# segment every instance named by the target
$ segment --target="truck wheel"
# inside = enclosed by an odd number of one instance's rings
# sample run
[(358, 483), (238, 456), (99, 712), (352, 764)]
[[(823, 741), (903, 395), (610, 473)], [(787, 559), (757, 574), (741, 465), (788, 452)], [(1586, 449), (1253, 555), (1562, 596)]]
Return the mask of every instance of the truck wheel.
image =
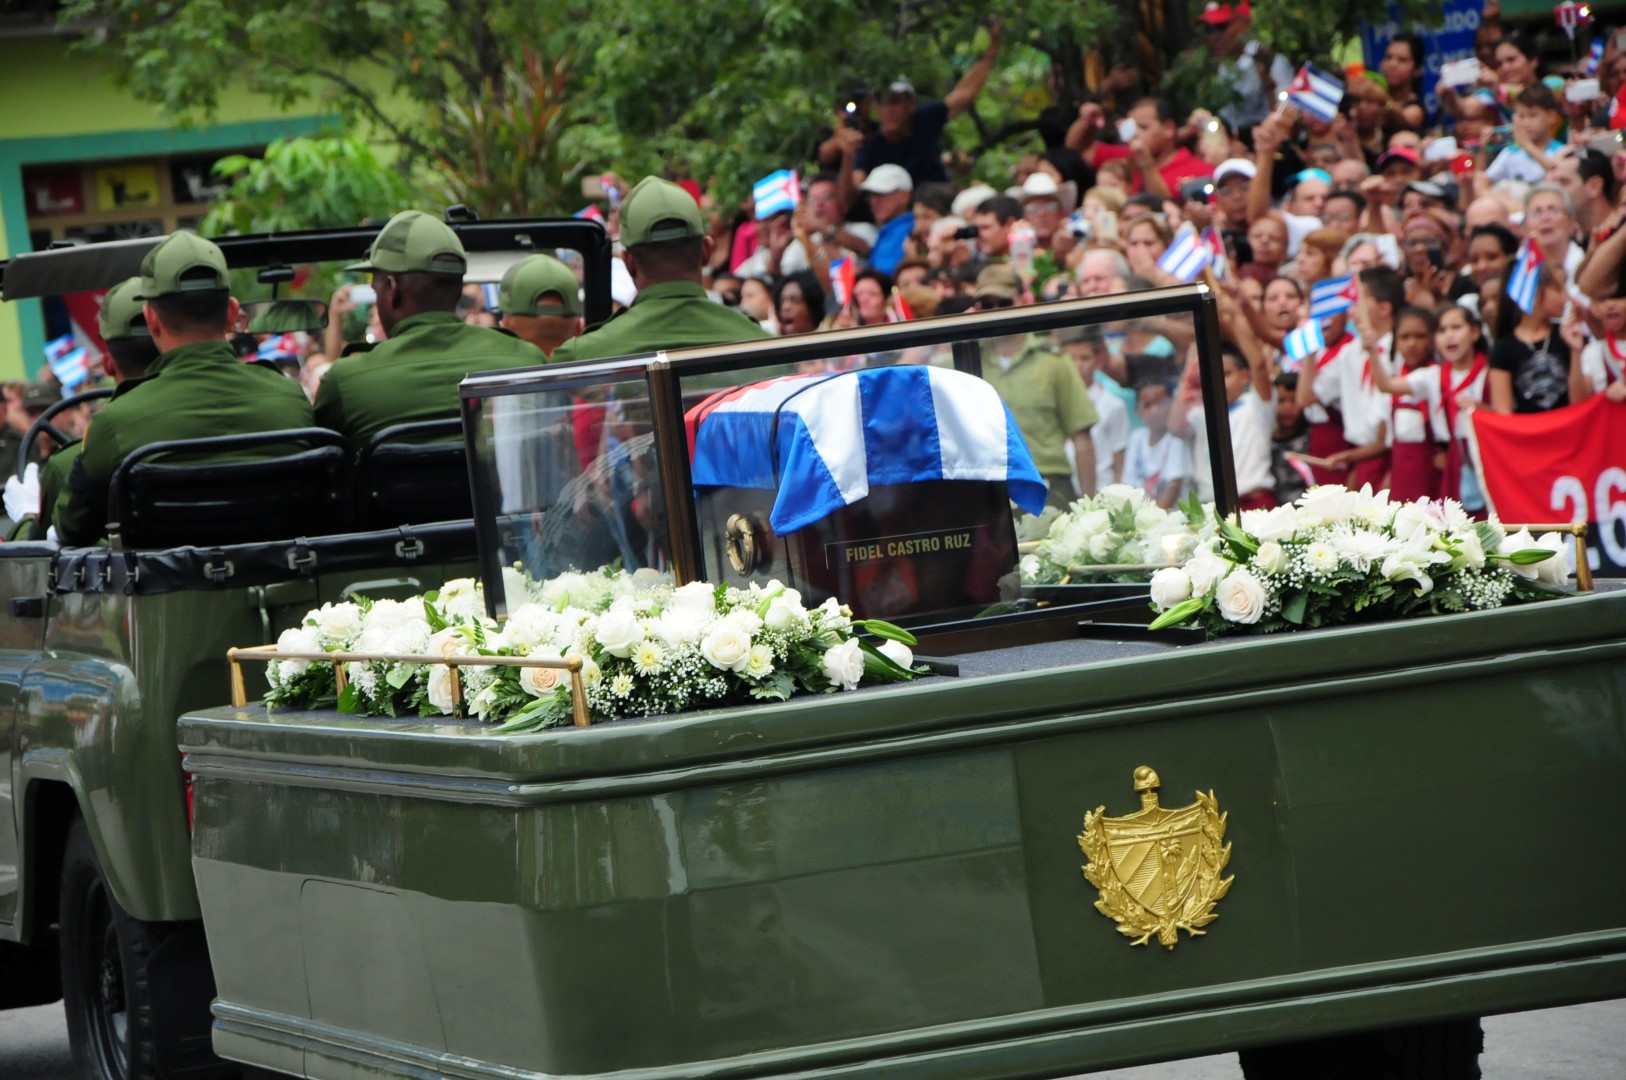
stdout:
[(1465, 1019), (1326, 1038), (1243, 1051), (1238, 1055), (1245, 1080), (1480, 1080), (1479, 1057), (1483, 1048), (1482, 1028), (1478, 1019)]
[(152, 1031), (153, 1006), (146, 978), (146, 960), (166, 935), (163, 924), (148, 924), (128, 917), (108, 888), (83, 821), (76, 820), (70, 830), (64, 853), (59, 916), (63, 995), (68, 1029), (77, 1073), (84, 1080), (148, 1080), (157, 1076)]

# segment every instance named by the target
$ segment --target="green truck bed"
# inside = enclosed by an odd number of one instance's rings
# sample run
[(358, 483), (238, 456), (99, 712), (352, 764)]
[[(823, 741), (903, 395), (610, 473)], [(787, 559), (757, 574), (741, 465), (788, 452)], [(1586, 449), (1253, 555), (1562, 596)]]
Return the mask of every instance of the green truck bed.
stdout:
[[(1626, 595), (1616, 592), (1488, 613), (1190, 646), (1065, 641), (961, 656), (960, 675), (864, 693), (508, 737), (469, 721), (378, 720), (249, 708), (192, 712), (179, 722), (184, 765), (195, 783), (194, 868), (217, 981), (215, 1046), (224, 1056), (313, 1078), (416, 1074), (464, 1077), (1043, 1076), (1333, 1034), (1626, 994), (1626, 867), (1609, 823), (1626, 815)], [(1087, 811), (1125, 817), (1138, 808), (1131, 780), (1140, 765), (1157, 770), (1165, 810), (1214, 793), (1232, 881), (1200, 935), (1137, 946), (1098, 910), (1079, 839)]]

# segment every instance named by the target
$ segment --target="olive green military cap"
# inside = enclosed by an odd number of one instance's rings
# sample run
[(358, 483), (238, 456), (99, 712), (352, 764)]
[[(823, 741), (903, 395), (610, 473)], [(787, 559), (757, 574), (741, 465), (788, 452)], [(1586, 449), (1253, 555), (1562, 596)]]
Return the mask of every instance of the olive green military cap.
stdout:
[(230, 283), (224, 254), (217, 245), (188, 229), (173, 234), (148, 252), (141, 263), (139, 299), (146, 300), (187, 293), (229, 289)]
[(465, 249), (454, 231), (437, 217), (410, 209), (397, 214), (384, 225), (370, 246), (366, 260), (344, 267), (348, 271), (380, 271), (390, 273), (424, 272), (463, 275), (468, 267)]
[[(576, 277), (564, 263), (547, 254), (535, 254), (511, 266), (500, 281), (497, 307), (505, 315), (538, 316), (576, 316), (582, 314)], [(555, 293), (561, 300), (557, 303), (539, 303), (540, 298)]]
[(698, 202), (686, 191), (672, 182), (649, 175), (639, 182), (624, 198), (621, 209), (620, 241), (625, 247), (633, 247), (644, 244), (702, 236), (705, 232)]
[(1014, 270), (1007, 264), (991, 264), (980, 271), (976, 279), (975, 288), (975, 296), (979, 299), (985, 297), (1012, 300), (1018, 296), (1022, 289), (1021, 282)]
[(141, 277), (132, 277), (109, 290), (104, 296), (98, 318), (98, 332), (103, 342), (136, 337), (150, 337), (150, 331), (144, 317), (144, 304), (141, 298)]

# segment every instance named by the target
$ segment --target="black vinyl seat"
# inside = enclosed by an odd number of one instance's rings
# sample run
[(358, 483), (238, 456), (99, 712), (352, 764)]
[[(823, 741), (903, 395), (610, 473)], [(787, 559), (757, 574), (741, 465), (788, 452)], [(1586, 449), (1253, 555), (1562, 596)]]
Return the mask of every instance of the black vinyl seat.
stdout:
[(380, 431), (360, 450), (355, 463), (355, 527), (361, 531), (473, 518), (469, 471), (460, 418), (393, 425)]
[[(343, 437), (318, 427), (152, 443), (128, 455), (114, 474), (109, 489), (109, 540), (116, 549), (145, 549), (249, 543), (338, 530), (345, 523), (346, 457)], [(235, 454), (270, 446), (287, 446), (293, 451), (282, 456), (230, 461)]]

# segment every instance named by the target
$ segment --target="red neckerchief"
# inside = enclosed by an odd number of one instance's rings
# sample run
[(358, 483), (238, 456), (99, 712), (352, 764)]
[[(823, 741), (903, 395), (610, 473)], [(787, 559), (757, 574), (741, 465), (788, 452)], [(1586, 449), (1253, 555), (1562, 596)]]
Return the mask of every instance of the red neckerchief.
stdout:
[(1336, 342), (1325, 348), (1322, 357), (1316, 361), (1315, 370), (1318, 372), (1335, 359), (1348, 344), (1354, 339), (1353, 335), (1346, 330), (1345, 334)]
[(1456, 419), (1459, 409), (1456, 396), (1473, 383), (1486, 369), (1487, 359), (1484, 353), (1476, 352), (1473, 362), (1462, 380), (1452, 385), (1450, 377), (1452, 367), (1448, 364), (1442, 364), (1440, 377), (1442, 400), (1442, 406), (1445, 412), (1448, 437), (1455, 438)]
[[(1616, 367), (1626, 367), (1626, 356), (1616, 349), (1614, 335), (1607, 331), (1604, 340), (1608, 354), (1616, 361)], [(1607, 384), (1611, 384), (1618, 379), (1614, 370), (1606, 362), (1605, 369)]]
[[(1372, 354), (1368, 353), (1365, 358), (1362, 371), (1362, 389), (1368, 391), (1373, 390), (1373, 382), (1371, 372)], [(1384, 347), (1380, 343), (1376, 348), (1376, 353), (1381, 362), (1384, 352)]]

